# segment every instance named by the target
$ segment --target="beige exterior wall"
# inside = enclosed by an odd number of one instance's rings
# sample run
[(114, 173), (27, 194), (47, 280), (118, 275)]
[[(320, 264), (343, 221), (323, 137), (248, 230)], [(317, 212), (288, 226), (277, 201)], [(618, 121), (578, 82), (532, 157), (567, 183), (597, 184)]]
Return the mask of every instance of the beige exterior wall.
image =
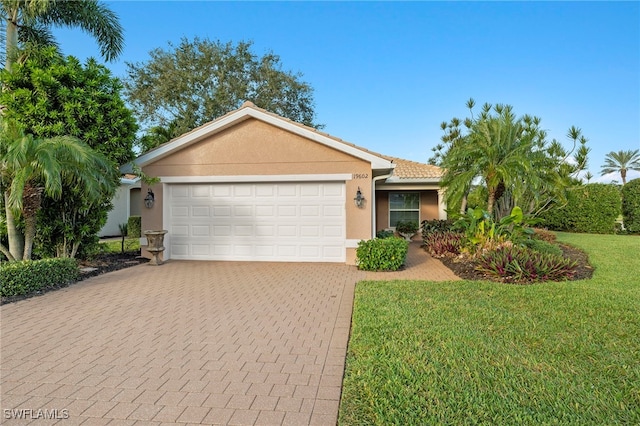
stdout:
[[(369, 239), (371, 232), (371, 207), (369, 201), (365, 202), (364, 208), (357, 208), (353, 200), (359, 187), (364, 195), (371, 194), (371, 180), (372, 172), (370, 163), (263, 122), (251, 118), (180, 150), (142, 168), (148, 176), (164, 177), (177, 176), (218, 176), (330, 174), (345, 173), (369, 177), (367, 178), (356, 176), (351, 180), (346, 180), (346, 238), (354, 240)], [(142, 208), (142, 230), (162, 229), (163, 219), (163, 183), (152, 186), (155, 197), (155, 205), (152, 209)], [(347, 249), (347, 262), (353, 264), (355, 260), (355, 249)], [(147, 186), (143, 184), (142, 193), (143, 197), (147, 192)], [(143, 250), (143, 255), (149, 257), (149, 253)]]

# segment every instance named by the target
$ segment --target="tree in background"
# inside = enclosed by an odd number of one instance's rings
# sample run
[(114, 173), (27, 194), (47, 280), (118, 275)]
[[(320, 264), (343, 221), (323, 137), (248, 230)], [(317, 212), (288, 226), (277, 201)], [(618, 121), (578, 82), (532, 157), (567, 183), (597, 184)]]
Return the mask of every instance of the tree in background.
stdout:
[[(167, 49), (158, 48), (150, 51), (150, 61), (139, 63), (127, 63), (127, 77), (124, 82), (126, 98), (133, 108), (138, 120), (149, 128), (163, 128), (170, 132), (170, 139), (238, 108), (246, 101), (251, 101), (257, 106), (297, 122), (314, 127), (319, 127), (314, 121), (313, 88), (301, 80), (302, 75), (283, 71), (279, 56), (272, 53), (260, 57), (251, 52), (252, 42), (242, 42), (235, 44), (196, 38), (191, 41), (184, 37), (177, 47), (170, 43)], [(153, 148), (148, 143), (165, 139), (151, 136), (146, 142), (144, 149)]]
[(605, 164), (601, 166), (601, 175), (605, 175), (611, 173), (620, 173), (622, 180), (622, 184), (625, 185), (626, 181), (627, 172), (631, 170), (636, 171), (640, 171), (640, 150), (619, 150), (621, 151), (608, 153), (605, 157)]
[[(476, 118), (473, 111), (476, 102), (471, 98), (467, 103), (471, 116), (463, 120), (454, 117), (450, 122), (443, 122), (441, 126), (445, 133), (440, 144), (433, 149), (434, 155), (428, 162), (444, 167), (445, 171), (441, 185), (446, 188), (445, 196), (449, 205), (460, 205), (463, 213), (466, 209), (466, 198), (476, 182), (486, 189), (486, 210), (499, 218), (508, 213), (517, 204), (528, 214), (536, 214), (548, 207), (555, 200), (562, 199), (564, 189), (569, 186), (578, 173), (586, 167), (589, 149), (585, 146), (587, 141), (581, 134), (580, 129), (572, 127), (567, 135), (573, 142), (573, 148), (569, 153), (554, 139), (550, 144), (546, 140), (546, 132), (540, 129), (540, 118), (527, 115), (516, 117), (511, 106), (484, 104), (480, 113)], [(573, 161), (569, 164), (568, 159), (574, 151)]]
[[(65, 186), (82, 192), (85, 205), (99, 201), (105, 192), (113, 191), (114, 167), (106, 158), (75, 138), (64, 136), (41, 139), (34, 138), (31, 134), (26, 134), (14, 121), (3, 119), (3, 126), (0, 136), (0, 184), (4, 198), (3, 202), (9, 242), (8, 248), (0, 243), (0, 251), (10, 260), (31, 260), (32, 249), (36, 233), (36, 216), (40, 208), (43, 194), (57, 200), (61, 198)], [(22, 233), (15, 220), (19, 217), (23, 220)]]
[(95, 37), (100, 48), (102, 56), (107, 60), (112, 60), (120, 54), (124, 44), (122, 28), (115, 13), (109, 8), (95, 0), (58, 1), (46, 0), (0, 0), (0, 8), (1, 18), (5, 23), (4, 50), (2, 54), (5, 68), (10, 70), (18, 55), (18, 48), (28, 46), (55, 46), (55, 40), (50, 30), (51, 27), (78, 27)]
[(132, 113), (125, 106), (120, 96), (121, 86), (118, 80), (112, 77), (109, 70), (90, 58), (84, 66), (76, 58), (60, 56), (55, 48), (47, 47), (32, 51), (25, 61), (14, 64), (11, 71), (1, 70), (0, 83), (6, 88), (0, 95), (0, 104), (5, 105), (4, 118), (16, 122), (37, 140), (65, 136), (75, 137), (106, 157), (110, 161), (112, 173), (105, 173), (112, 181), (110, 190), (105, 190), (100, 200), (88, 200), (79, 186), (63, 185), (61, 198), (55, 199), (45, 195), (39, 215), (39, 241), (43, 242), (40, 246), (56, 249), (59, 256), (72, 256), (81, 242), (90, 243), (106, 220), (107, 213), (111, 206), (111, 197), (119, 182), (117, 167), (131, 160), (134, 155), (132, 149), (137, 129)]

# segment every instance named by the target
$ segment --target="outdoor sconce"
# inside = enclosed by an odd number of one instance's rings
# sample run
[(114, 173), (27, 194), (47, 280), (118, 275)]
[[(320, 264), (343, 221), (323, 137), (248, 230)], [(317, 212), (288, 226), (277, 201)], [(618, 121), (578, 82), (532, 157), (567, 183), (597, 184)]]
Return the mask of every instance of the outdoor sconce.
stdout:
[(360, 187), (359, 186), (356, 195), (356, 196), (354, 199), (355, 204), (358, 208), (362, 208), (364, 203), (365, 199), (361, 191)]
[(149, 188), (146, 196), (144, 199), (145, 206), (148, 208), (152, 208), (154, 204), (155, 200), (155, 196), (152, 190)]

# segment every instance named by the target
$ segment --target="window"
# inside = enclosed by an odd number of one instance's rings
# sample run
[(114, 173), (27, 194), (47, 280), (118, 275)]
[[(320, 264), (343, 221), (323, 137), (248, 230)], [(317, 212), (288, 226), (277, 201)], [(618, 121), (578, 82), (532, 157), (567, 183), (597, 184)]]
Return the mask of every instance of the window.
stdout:
[(399, 221), (411, 221), (419, 223), (420, 217), (420, 196), (418, 192), (389, 192), (389, 226), (394, 228)]

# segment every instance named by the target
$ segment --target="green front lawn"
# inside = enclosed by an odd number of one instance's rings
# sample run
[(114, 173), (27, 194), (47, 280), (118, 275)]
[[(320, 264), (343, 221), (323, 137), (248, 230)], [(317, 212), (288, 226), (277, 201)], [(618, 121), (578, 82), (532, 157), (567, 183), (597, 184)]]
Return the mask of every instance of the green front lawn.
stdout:
[[(114, 240), (104, 241), (99, 243), (100, 251), (102, 253), (121, 253), (122, 247), (122, 242), (119, 238), (118, 240)], [(124, 252), (136, 252), (140, 250), (140, 245), (139, 238), (127, 237), (124, 242)]]
[(561, 233), (557, 238), (586, 250), (596, 271), (592, 280), (522, 286), (468, 281), (442, 283), (407, 281), (383, 282), (362, 282), (357, 285), (350, 342), (339, 419), (340, 425), (389, 424), (415, 425), (425, 424), (640, 424), (640, 237), (573, 234)]

